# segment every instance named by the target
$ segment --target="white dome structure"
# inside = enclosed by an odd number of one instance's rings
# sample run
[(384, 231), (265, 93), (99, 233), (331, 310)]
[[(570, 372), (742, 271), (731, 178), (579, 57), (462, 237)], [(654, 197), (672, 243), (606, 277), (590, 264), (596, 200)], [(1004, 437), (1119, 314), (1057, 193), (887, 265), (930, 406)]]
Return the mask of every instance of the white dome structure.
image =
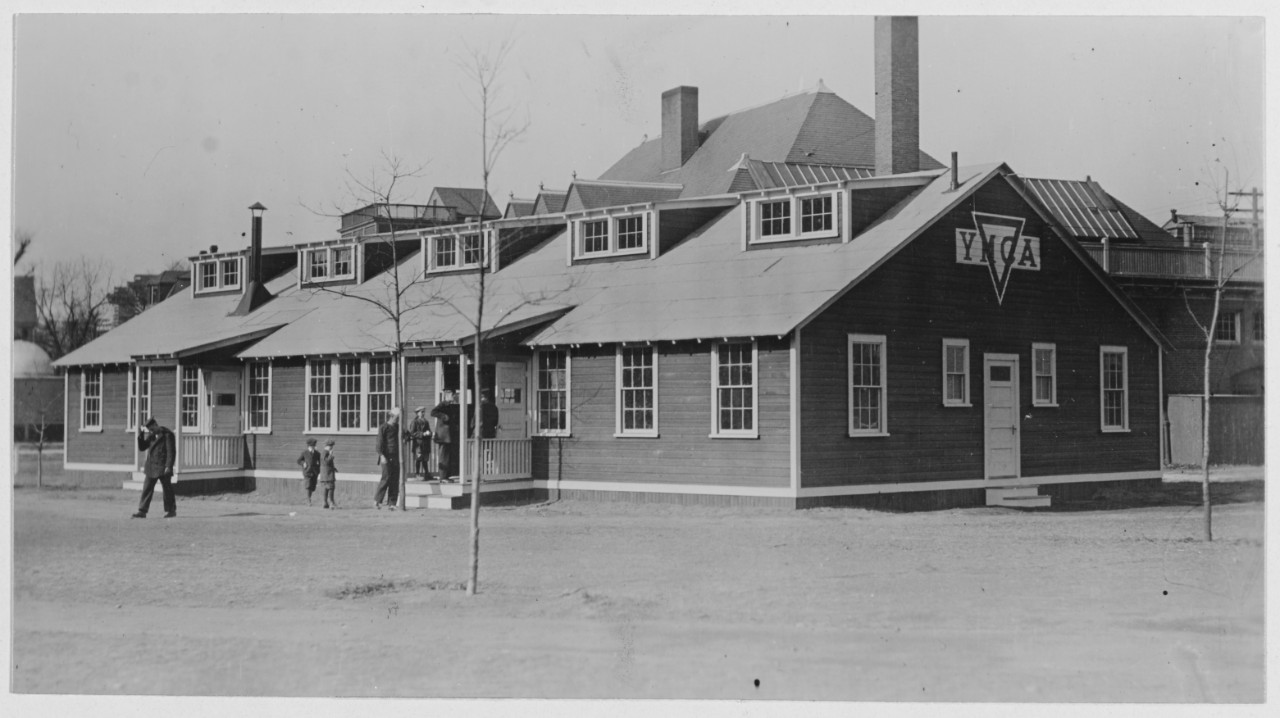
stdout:
[(39, 346), (31, 342), (23, 340), (15, 340), (13, 344), (12, 357), (12, 370), (14, 378), (33, 377), (44, 377), (56, 375), (49, 355)]

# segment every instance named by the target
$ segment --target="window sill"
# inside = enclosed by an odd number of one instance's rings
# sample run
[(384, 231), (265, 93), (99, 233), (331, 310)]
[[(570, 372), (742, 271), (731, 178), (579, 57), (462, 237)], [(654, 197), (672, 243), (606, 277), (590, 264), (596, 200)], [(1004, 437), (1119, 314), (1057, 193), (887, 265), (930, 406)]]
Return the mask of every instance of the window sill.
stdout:
[(243, 433), (247, 435), (271, 435), (273, 431), (269, 428), (260, 428), (245, 430)]
[(869, 432), (862, 432), (858, 433), (848, 433), (849, 438), (872, 438), (887, 437), (891, 435), (887, 432), (877, 432), (873, 433)]
[(944, 402), (942, 406), (945, 408), (970, 408), (974, 405), (968, 402), (964, 403), (948, 403)]
[(1033, 403), (1033, 408), (1059, 408), (1059, 403)]
[(577, 252), (574, 256), (574, 260), (588, 260), (615, 257), (620, 257), (642, 255), (650, 254), (649, 247), (645, 247), (611, 251), (585, 252)]
[(572, 436), (570, 432), (535, 432), (532, 436), (546, 438), (568, 438)]
[(102, 433), (104, 429), (100, 426), (96, 427), (83, 427), (78, 430), (81, 433)]
[[(365, 430), (367, 429), (309, 429), (303, 431), (303, 435), (334, 435), (357, 436), (373, 436), (377, 434), (377, 429)], [(243, 432), (246, 433), (259, 433), (257, 432)]]
[(759, 432), (740, 432), (736, 433), (726, 432), (708, 434), (710, 439), (759, 439)]
[(1101, 433), (1131, 433), (1131, 430), (1128, 428), (1116, 427), (1104, 427), (1101, 429)]
[(614, 438), (648, 438), (653, 439), (661, 437), (657, 431), (653, 432), (616, 432), (613, 434)]

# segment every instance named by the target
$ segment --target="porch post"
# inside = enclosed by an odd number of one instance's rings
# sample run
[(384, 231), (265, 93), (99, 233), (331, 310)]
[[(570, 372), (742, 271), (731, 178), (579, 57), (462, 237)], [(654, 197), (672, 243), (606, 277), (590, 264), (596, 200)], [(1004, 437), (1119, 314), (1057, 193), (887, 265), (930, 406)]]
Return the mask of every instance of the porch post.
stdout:
[(181, 425), (182, 417), (182, 366), (180, 360), (175, 364), (175, 419), (172, 429), (175, 435), (175, 460), (174, 467), (175, 475), (181, 473), (182, 467), (182, 429)]
[(460, 444), (459, 457), (459, 483), (465, 482), (468, 476), (470, 453), (470, 440), (467, 433), (468, 419), (467, 373), (468, 373), (469, 358), (464, 351), (459, 357), (459, 424), (458, 431)]
[(135, 363), (130, 369), (132, 375), (131, 379), (135, 388), (135, 401), (133, 409), (134, 430), (130, 438), (130, 442), (133, 448), (133, 468), (136, 473), (139, 466), (139, 460), (140, 454), (137, 443), (137, 435), (143, 427), (142, 423), (145, 417), (141, 417), (141, 397), (140, 370)]

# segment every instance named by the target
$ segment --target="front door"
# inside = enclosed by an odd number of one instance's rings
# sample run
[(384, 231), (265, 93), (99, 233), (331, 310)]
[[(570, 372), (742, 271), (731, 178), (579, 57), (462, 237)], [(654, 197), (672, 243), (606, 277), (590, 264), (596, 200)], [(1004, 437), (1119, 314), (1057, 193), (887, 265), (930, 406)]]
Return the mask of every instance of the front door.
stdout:
[(1020, 470), (1018, 359), (1017, 355), (985, 354), (984, 359), (984, 429), (986, 478), (1014, 478), (1019, 476)]
[(207, 433), (213, 435), (233, 435), (241, 432), (240, 423), (241, 417), (239, 403), (242, 373), (238, 368), (210, 368), (205, 370), (206, 407), (208, 412)]
[(527, 437), (527, 425), (525, 409), (527, 405), (527, 365), (523, 362), (511, 362), (501, 361), (496, 364), (495, 402), (499, 410), (499, 426), (497, 439), (523, 439)]

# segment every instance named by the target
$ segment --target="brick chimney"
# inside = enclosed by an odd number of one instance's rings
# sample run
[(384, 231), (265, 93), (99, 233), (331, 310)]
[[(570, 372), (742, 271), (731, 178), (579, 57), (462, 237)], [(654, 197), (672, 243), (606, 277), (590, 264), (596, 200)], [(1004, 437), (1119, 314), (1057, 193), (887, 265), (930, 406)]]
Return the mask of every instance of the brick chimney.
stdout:
[(875, 77), (876, 97), (875, 120), (875, 172), (877, 176), (919, 171), (919, 93), (918, 70), (918, 21), (917, 17), (877, 16), (875, 20)]
[(662, 93), (662, 159), (661, 170), (666, 171), (680, 168), (698, 148), (699, 139), (698, 104), (698, 88), (689, 86), (680, 86)]

